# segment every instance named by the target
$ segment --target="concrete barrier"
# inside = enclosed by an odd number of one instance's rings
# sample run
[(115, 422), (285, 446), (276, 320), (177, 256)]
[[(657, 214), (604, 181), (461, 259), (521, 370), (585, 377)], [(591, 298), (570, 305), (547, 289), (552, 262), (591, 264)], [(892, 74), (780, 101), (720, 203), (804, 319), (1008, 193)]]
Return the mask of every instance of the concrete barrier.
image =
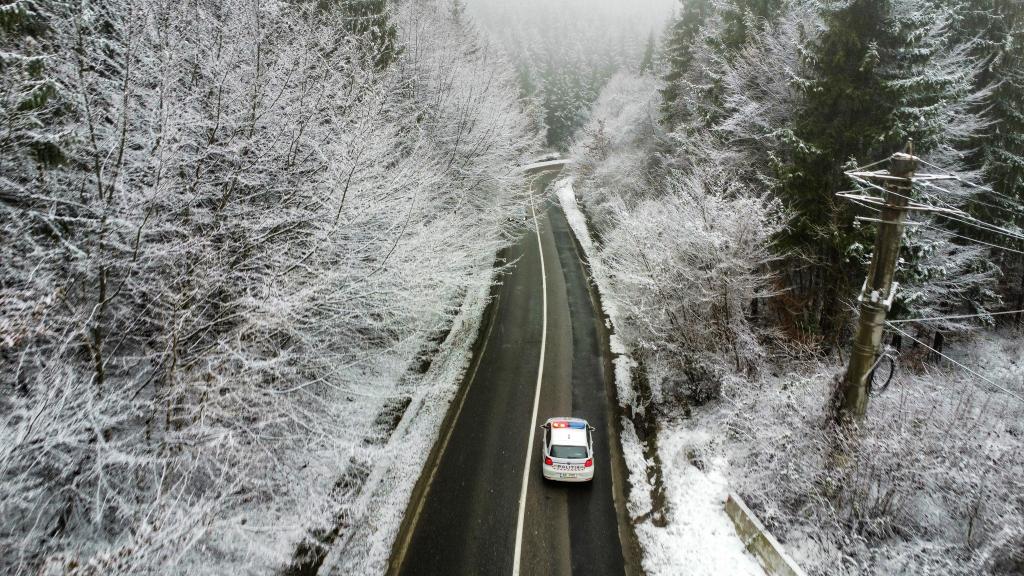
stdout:
[(757, 559), (769, 576), (806, 576), (805, 572), (785, 553), (780, 544), (766, 529), (738, 495), (730, 493), (725, 504), (726, 513), (732, 520), (736, 528), (737, 533), (746, 547)]

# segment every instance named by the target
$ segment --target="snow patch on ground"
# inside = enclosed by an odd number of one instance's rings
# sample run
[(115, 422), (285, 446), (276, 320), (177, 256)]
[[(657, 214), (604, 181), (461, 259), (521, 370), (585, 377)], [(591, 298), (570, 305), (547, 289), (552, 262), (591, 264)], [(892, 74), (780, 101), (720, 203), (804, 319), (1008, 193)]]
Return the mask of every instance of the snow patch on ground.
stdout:
[(622, 431), (621, 435), (623, 456), (628, 468), (628, 477), (631, 488), (629, 500), (626, 505), (630, 516), (634, 520), (652, 512), (653, 502), (651, 495), (654, 486), (648, 480), (646, 472), (648, 464), (644, 456), (644, 447), (636, 433), (633, 423), (627, 417), (621, 417)]
[(649, 522), (639, 523), (636, 529), (645, 552), (644, 567), (649, 575), (685, 574), (695, 576), (728, 574), (732, 576), (763, 576), (764, 572), (756, 561), (745, 549), (724, 509), (728, 486), (723, 472), (728, 466), (723, 456), (716, 456), (703, 460), (703, 472), (690, 463), (691, 456), (705, 452), (710, 441), (708, 434), (689, 429), (684, 426), (668, 426), (659, 433), (659, 454), (663, 465), (664, 481), (669, 508), (667, 516), (667, 526), (660, 528)]
[(613, 347), (613, 353), (618, 354), (613, 361), (615, 368), (615, 381), (618, 398), (620, 405), (625, 406), (631, 406), (638, 409), (644, 408), (638, 405), (637, 395), (632, 385), (632, 371), (637, 365), (636, 361), (623, 352), (615, 353)]
[[(647, 574), (697, 576), (727, 574), (731, 576), (763, 576), (764, 572), (744, 547), (724, 509), (728, 488), (726, 477), (727, 461), (721, 454), (713, 455), (709, 449), (711, 437), (685, 427), (685, 423), (665, 425), (658, 434), (658, 456), (662, 464), (663, 481), (666, 490), (667, 526), (658, 526), (652, 521), (654, 484), (648, 474), (651, 464), (645, 456), (645, 445), (640, 439), (632, 421), (623, 416), (621, 438), (623, 455), (627, 466), (630, 486), (627, 509), (635, 524), (635, 529), (643, 551), (643, 567)], [(638, 365), (628, 354), (628, 348), (615, 331), (618, 315), (616, 307), (607, 297), (605, 272), (587, 226), (586, 218), (579, 208), (571, 177), (557, 182), (555, 189), (565, 216), (589, 262), (592, 277), (602, 295), (602, 306), (611, 323), (610, 348), (615, 357), (615, 380), (619, 403), (623, 406), (640, 409), (632, 381), (632, 371)], [(690, 463), (690, 455), (699, 455), (705, 469), (703, 473)]]

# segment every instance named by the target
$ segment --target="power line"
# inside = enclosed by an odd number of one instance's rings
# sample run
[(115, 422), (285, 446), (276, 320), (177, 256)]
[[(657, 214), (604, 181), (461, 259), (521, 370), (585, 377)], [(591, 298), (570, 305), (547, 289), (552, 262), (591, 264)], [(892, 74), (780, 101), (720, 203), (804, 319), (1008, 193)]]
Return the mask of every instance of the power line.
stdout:
[(973, 227), (982, 231), (1005, 237), (1017, 242), (1024, 242), (1024, 235), (1020, 235), (1016, 234), (1011, 231), (1002, 228), (973, 218), (965, 219), (954, 216), (946, 215), (949, 220)]
[[(909, 205), (902, 208), (922, 212), (946, 213), (961, 214), (963, 211), (948, 204), (944, 208), (913, 202), (911, 197), (898, 193), (894, 193), (895, 196), (910, 200)], [(887, 189), (854, 174), (848, 173), (847, 175), (855, 182), (882, 192), (884, 194), (888, 193)], [(865, 201), (870, 202), (884, 206), (885, 204), (882, 198), (871, 196), (861, 196), (860, 199)], [(852, 197), (847, 193), (840, 192), (836, 195), (850, 199)], [(859, 192), (865, 192), (865, 189), (860, 189)]]
[(1024, 313), (1024, 310), (1016, 310), (1012, 311), (993, 312), (980, 314), (958, 315), (933, 317), (917, 318), (893, 320), (887, 321), (890, 323), (902, 323), (919, 322), (961, 319), (978, 318), (992, 316)]
[[(905, 336), (960, 367), (969, 373), (977, 377), (1010, 396), (1024, 403), (1024, 398), (1016, 393), (998, 384), (956, 360), (931, 347), (915, 337), (893, 325), (893, 321), (886, 321), (887, 326)], [(969, 378), (967, 381), (974, 384)]]
[[(945, 217), (953, 221), (980, 229), (985, 232), (1005, 236), (1015, 241), (1024, 241), (1024, 236), (1015, 235), (1013, 231), (1002, 228), (977, 219), (950, 205), (939, 198), (930, 196), (934, 200), (950, 208), (939, 212)], [(924, 222), (906, 221), (903, 225), (910, 226), (917, 225), (943, 232), (964, 240), (984, 245), (988, 247), (1024, 255), (1023, 251), (960, 234)], [(843, 197), (859, 206), (873, 211), (880, 212), (880, 208), (867, 202), (879, 203), (881, 201), (873, 197), (852, 195), (857, 192), (866, 191), (862, 188), (837, 193), (837, 196)], [(885, 191), (885, 189), (866, 181), (865, 185)], [(877, 222), (877, 220), (857, 217), (858, 221)], [(909, 196), (893, 192), (894, 195), (910, 200)], [(956, 217), (961, 214), (967, 216), (967, 220)], [(937, 187), (927, 182), (921, 182), (929, 186)], [(860, 181), (856, 176), (850, 176), (855, 180)]]
[[(998, 210), (1013, 212), (1019, 215), (1024, 215), (1024, 205), (1021, 205), (1018, 199), (998, 192), (991, 187), (975, 183), (961, 177), (959, 175), (951, 173), (947, 175), (961, 184), (990, 194), (1006, 204), (1002, 206), (982, 201), (975, 196), (970, 198), (969, 201)], [(921, 160), (922, 163), (941, 171), (946, 172), (943, 168), (925, 161)], [(940, 189), (938, 186), (932, 186)]]
[(943, 228), (942, 228), (925, 223), (916, 223), (922, 226), (935, 230), (949, 234), (955, 237), (987, 246), (992, 248), (999, 249), (1015, 253), (1024, 255), (1024, 251), (1019, 250), (996, 244), (971, 237), (952, 232)]
[[(945, 206), (945, 209), (936, 209), (932, 211), (940, 214), (949, 219), (960, 223), (978, 228), (990, 233), (1003, 235), (1018, 241), (1024, 241), (1024, 234), (983, 221), (974, 217), (960, 209), (952, 205), (933, 195), (926, 195), (931, 199)], [(949, 193), (949, 191), (926, 181), (921, 181), (920, 183), (933, 188)], [(872, 183), (864, 181), (866, 185), (883, 190), (885, 190)], [(905, 195), (893, 192), (894, 194), (903, 198), (912, 199)]]
[[(922, 204), (912, 203), (908, 208), (914, 210), (936, 212), (952, 220), (981, 229), (989, 233), (1000, 234), (1019, 241), (1024, 241), (1024, 234), (983, 221), (975, 217), (933, 195), (927, 196), (945, 207), (943, 208), (930, 207)], [(885, 193), (888, 190), (854, 173), (850, 172), (846, 174), (853, 180), (858, 183)], [(913, 178), (912, 183), (919, 183), (952, 195), (950, 191), (931, 183), (928, 179), (918, 178)], [(868, 202), (880, 202), (882, 200), (865, 196), (858, 199)], [(910, 200), (913, 198), (893, 191), (896, 196)], [(851, 200), (855, 198), (845, 193), (837, 193), (839, 195)]]
[(865, 171), (870, 168), (877, 166), (884, 163), (890, 162), (892, 160), (889, 158), (883, 158), (879, 160), (865, 165), (856, 167), (853, 171)]
[[(951, 194), (949, 191), (939, 186), (935, 186), (932, 182), (921, 182), (926, 186), (945, 193), (947, 194)], [(964, 215), (974, 220), (985, 223), (993, 226), (997, 224), (991, 224), (975, 217), (964, 211)], [(945, 202), (940, 198), (936, 196), (929, 196), (936, 201), (949, 207), (953, 207), (949, 203)], [(970, 202), (979, 202), (987, 206), (994, 208), (999, 208), (998, 207), (992, 204), (985, 203), (971, 197)], [(1008, 229), (1004, 229), (1013, 234), (1022, 234), (1020, 233), (1015, 233)], [(1002, 210), (1006, 210), (1006, 208), (1000, 208)]]
[(1013, 213), (1019, 215), (1024, 215), (1024, 207), (1016, 205), (1008, 206), (1010, 203), (1005, 201), (1005, 205), (999, 205), (983, 201), (978, 198), (979, 195), (975, 194), (967, 199), (967, 202), (973, 203), (1000, 211)]
[[(971, 182), (960, 177), (955, 174), (949, 174), (950, 177), (967, 186), (985, 191), (995, 196), (1017, 205), (1018, 199), (1002, 194), (996, 191), (991, 187)], [(946, 172), (944, 168), (938, 166), (927, 162), (923, 160), (920, 160), (923, 164), (941, 171)]]
[(875, 212), (881, 212), (881, 209), (876, 206), (871, 205), (858, 200), (852, 197), (848, 197), (847, 199), (856, 204), (862, 207)]

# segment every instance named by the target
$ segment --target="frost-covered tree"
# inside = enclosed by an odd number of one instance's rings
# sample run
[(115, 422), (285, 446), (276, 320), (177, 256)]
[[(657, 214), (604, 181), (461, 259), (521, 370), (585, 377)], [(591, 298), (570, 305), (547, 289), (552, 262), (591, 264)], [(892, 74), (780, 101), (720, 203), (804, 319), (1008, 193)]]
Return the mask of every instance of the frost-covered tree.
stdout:
[[(829, 380), (843, 368), (835, 356), (821, 355), (823, 337), (834, 351), (844, 349), (843, 333), (872, 249), (875, 224), (854, 218), (876, 214), (833, 195), (855, 186), (844, 171), (884, 159), (913, 139), (915, 152), (930, 163), (921, 172), (956, 171), (970, 178), (979, 166), (971, 149), (993, 131), (987, 112), (994, 89), (981, 78), (975, 33), (956, 29), (964, 2), (842, 2), (786, 1), (774, 4), (775, 15), (752, 16), (769, 2), (709, 1), (674, 54), (677, 72), (660, 103), (669, 121), (650, 128), (643, 79), (615, 78), (604, 91), (573, 148), (575, 189), (598, 246), (590, 259), (625, 347), (639, 363), (634, 382), (646, 383), (656, 416), (678, 407), (664, 402), (677, 392), (691, 405), (714, 395), (717, 381), (730, 399), (693, 414), (682, 428), (710, 432), (709, 455), (743, 463), (729, 480), (794, 550), (806, 550), (800, 563), (819, 573), (857, 574), (927, 570), (942, 574), (1015, 573), (1021, 567), (1021, 501), (1013, 495), (1020, 475), (1018, 423), (1020, 377), (995, 366), (1016, 352), (994, 353), (995, 341), (1017, 348), (1013, 334), (946, 341), (950, 362), (929, 360), (929, 330), (967, 332), (992, 320), (984, 315), (999, 303), (993, 289), (997, 275), (988, 247), (972, 241), (951, 220), (918, 213), (909, 215), (897, 277), (900, 284), (891, 320), (966, 314), (981, 316), (896, 324), (889, 333), (903, 337), (902, 356), (889, 391), (877, 390), (869, 416), (840, 462), (835, 447), (851, 438), (835, 432), (824, 413)], [(918, 185), (917, 201), (946, 207), (995, 202), (992, 197), (948, 180)], [(737, 373), (762, 364), (771, 370)], [(668, 417), (660, 430), (675, 426)], [(718, 442), (732, 446), (723, 455)]]
[[(790, 255), (780, 268), (782, 292), (775, 301), (787, 330), (811, 339), (824, 337), (830, 344), (842, 340), (848, 319), (848, 301), (858, 287), (874, 229), (854, 225), (853, 217), (863, 210), (835, 197), (834, 193), (854, 186), (843, 173), (850, 167), (880, 160), (913, 139), (915, 151), (950, 170), (966, 168), (965, 158), (974, 138), (983, 135), (987, 121), (979, 114), (991, 92), (979, 81), (973, 41), (953, 33), (957, 13), (941, 3), (859, 3), (827, 4), (805, 1), (771, 3), (730, 1), (710, 2), (704, 9), (676, 22), (676, 32), (687, 31), (686, 42), (669, 40), (668, 50), (677, 56), (662, 106), (672, 131), (664, 159), (668, 167), (684, 171), (710, 165), (723, 166), (747, 183), (772, 194), (793, 211), (795, 219), (778, 240)], [(920, 299), (922, 282), (940, 272), (915, 258), (934, 253), (939, 242), (952, 242), (965, 261), (984, 252), (955, 237), (930, 228), (907, 237), (905, 288), (909, 289), (905, 312), (919, 314), (939, 308), (980, 311), (995, 303), (991, 297), (992, 271), (964, 276), (978, 281), (973, 290), (957, 290), (928, 304)], [(949, 192), (922, 191), (922, 200), (964, 206), (972, 195), (968, 189), (950, 188)]]
[(652, 365), (663, 374), (684, 373), (694, 365), (742, 371), (760, 366), (760, 346), (746, 320), (752, 300), (769, 295), (770, 285), (766, 266), (774, 257), (770, 239), (783, 226), (779, 206), (734, 186), (726, 174), (698, 173), (670, 176), (665, 183), (670, 188), (661, 195), (630, 207), (621, 201), (613, 230), (604, 235), (601, 257), (608, 271), (610, 296), (624, 318), (623, 334), (637, 354), (657, 359)]
[[(979, 147), (977, 159), (983, 167), (985, 182), (994, 187), (998, 193), (1015, 197), (1019, 192), (1024, 181), (1024, 141), (1021, 136), (1024, 129), (1024, 23), (1024, 4), (1018, 1), (986, 0), (964, 0), (953, 3), (954, 21), (951, 33), (971, 42), (971, 53), (981, 61), (980, 70), (975, 79), (977, 86), (982, 88), (992, 86), (991, 93), (984, 104), (984, 116), (991, 124), (991, 128), (976, 136), (975, 141)], [(1002, 214), (1006, 221), (1020, 223), (1020, 215)]]
[(664, 48), (668, 71), (664, 78), (665, 85), (662, 90), (663, 104), (662, 110), (664, 119), (669, 127), (676, 127), (685, 118), (685, 108), (680, 107), (682, 81), (691, 70), (695, 40), (711, 9), (712, 4), (711, 0), (697, 0), (682, 3), (682, 10), (672, 23), (666, 39)]
[[(328, 488), (353, 465), (346, 460), (383, 404), (409, 391), (398, 387), (435, 335), (450, 325), (467, 292), (488, 284), (495, 252), (507, 241), (506, 216), (517, 207), (518, 166), (539, 144), (518, 98), (511, 67), (444, 6), (428, 1), (409, 3), (396, 12), (367, 8), (371, 29), (353, 29), (352, 3), (288, 4), (238, 0), (197, 3), (77, 0), (65, 3), (25, 1), (4, 8), (2, 103), (6, 128), (0, 148), (0, 255), (0, 384), (6, 390), (0, 408), (0, 563), (19, 572), (84, 570), (86, 574), (266, 571), (284, 560), (266, 547), (267, 519), (286, 509), (290, 525), (309, 520), (311, 495), (320, 489), (322, 515), (333, 516)], [(303, 470), (324, 457), (333, 464), (315, 474)]]
[(659, 195), (654, 184), (659, 178), (660, 166), (655, 154), (657, 142), (665, 135), (658, 121), (656, 91), (661, 85), (657, 79), (648, 75), (638, 76), (626, 73), (619, 73), (611, 79), (592, 109), (590, 120), (580, 133), (570, 153), (577, 161), (573, 171), (578, 190), (585, 194), (584, 203), (598, 235), (614, 226), (614, 213), (618, 211), (620, 202), (633, 205), (652, 195)]
[(472, 3), (469, 8), (481, 15), (482, 24), (501, 40), (521, 71), (524, 92), (534, 97), (544, 113), (549, 146), (567, 150), (577, 130), (585, 125), (591, 105), (595, 102), (603, 86), (617, 71), (635, 71), (644, 62), (645, 40), (654, 41), (646, 35), (650, 30), (661, 26), (674, 0), (640, 0), (626, 4), (615, 1), (599, 2), (576, 0), (554, 3), (538, 0), (510, 3), (495, 0)]
[(658, 159), (664, 134), (658, 115), (660, 82), (648, 76), (619, 75), (608, 84), (595, 106), (590, 121), (573, 147), (575, 188), (600, 245), (594, 265), (621, 324), (617, 329), (635, 356), (643, 361), (656, 388), (668, 394), (679, 394), (693, 401), (704, 401), (716, 393), (714, 384), (724, 372), (755, 369), (762, 364), (761, 347), (749, 320), (752, 302), (772, 292), (768, 263), (775, 258), (770, 239), (784, 225), (780, 206), (726, 168), (703, 165), (685, 170), (667, 170)]
[(797, 216), (781, 239), (785, 247), (810, 257), (811, 267), (801, 281), (792, 276), (798, 307), (795, 324), (830, 341), (841, 336), (849, 314), (841, 301), (855, 288), (850, 278), (848, 247), (857, 242), (868, 242), (852, 228), (853, 209), (833, 194), (850, 186), (843, 173), (848, 167), (880, 160), (913, 140), (915, 152), (941, 158), (956, 158), (955, 150), (982, 124), (971, 111), (979, 96), (972, 83), (976, 68), (963, 45), (950, 45), (945, 36), (949, 12), (926, 2), (854, 2), (822, 8), (824, 30), (808, 44), (799, 112), (793, 119), (793, 141), (791, 160), (780, 168), (780, 197)]
[(386, 0), (321, 0), (322, 5), (329, 1), (339, 6), (343, 15), (341, 21), (346, 31), (353, 40), (363, 45), (361, 50), (372, 58), (374, 65), (379, 69), (384, 69), (394, 61), (398, 54), (397, 27), (392, 21), (388, 11), (388, 4)]
[(648, 35), (647, 43), (645, 46), (643, 56), (640, 62), (639, 69), (639, 74), (647, 74), (652, 73), (654, 69), (656, 45), (654, 33), (653, 32)]
[[(968, 155), (968, 164), (979, 172), (979, 178), (993, 188), (993, 193), (980, 193), (966, 206), (971, 213), (982, 220), (1018, 229), (1024, 224), (1021, 191), (1024, 187), (1024, 94), (1024, 4), (1015, 0), (962, 0), (950, 3), (954, 14), (954, 25), (951, 32), (956, 38), (971, 42), (971, 53), (982, 64), (974, 82), (980, 88), (988, 88), (990, 94), (978, 108), (990, 126), (972, 139), (973, 148)], [(1024, 309), (1024, 269), (1020, 255), (1013, 251), (997, 250), (993, 254), (1004, 274), (1002, 292), (1010, 306), (1016, 309)], [(974, 228), (960, 227), (960, 232), (998, 246), (1008, 246), (1013, 250), (1021, 250), (1022, 244), (1005, 236)]]

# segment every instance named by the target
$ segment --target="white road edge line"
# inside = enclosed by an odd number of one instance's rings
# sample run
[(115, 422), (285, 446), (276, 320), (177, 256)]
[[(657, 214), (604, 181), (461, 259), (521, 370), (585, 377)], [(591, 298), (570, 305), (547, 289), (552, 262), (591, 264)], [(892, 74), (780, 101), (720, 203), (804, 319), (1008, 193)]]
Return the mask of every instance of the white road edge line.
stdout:
[(530, 199), (541, 264), (542, 282), (542, 306), (543, 310), (542, 325), (542, 334), (539, 364), (532, 415), (530, 421), (529, 440), (519, 502), (516, 536), (514, 551), (514, 561), (512, 575), (519, 576), (525, 512), (525, 506), (532, 454), (543, 374), (546, 344), (547, 328), (547, 295), (546, 272), (543, 254), (543, 249), (533, 197), (532, 189)]

